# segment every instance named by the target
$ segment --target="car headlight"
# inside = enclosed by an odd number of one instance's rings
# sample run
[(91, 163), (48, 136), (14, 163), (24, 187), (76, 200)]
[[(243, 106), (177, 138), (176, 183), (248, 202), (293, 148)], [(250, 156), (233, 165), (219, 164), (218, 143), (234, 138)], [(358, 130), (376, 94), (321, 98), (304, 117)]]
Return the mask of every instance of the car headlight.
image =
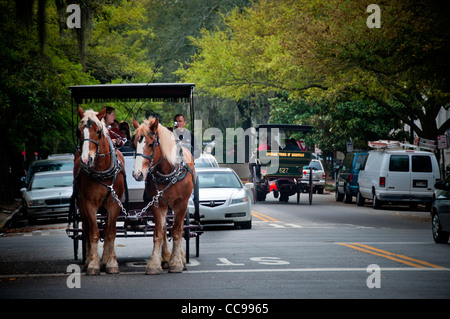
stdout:
[(231, 205), (239, 203), (247, 202), (248, 201), (248, 197), (244, 197), (242, 198), (238, 198), (232, 199), (231, 204)]
[(29, 202), (29, 206), (40, 206), (45, 205), (45, 200), (41, 199), (37, 200), (33, 200)]

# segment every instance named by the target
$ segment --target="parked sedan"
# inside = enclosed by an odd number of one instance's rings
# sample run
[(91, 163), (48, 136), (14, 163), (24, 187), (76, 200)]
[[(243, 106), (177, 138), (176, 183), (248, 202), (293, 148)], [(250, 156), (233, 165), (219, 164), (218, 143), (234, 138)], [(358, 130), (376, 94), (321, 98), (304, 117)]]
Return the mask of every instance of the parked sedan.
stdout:
[(431, 212), (432, 224), (432, 232), (433, 238), (436, 243), (447, 243), (449, 239), (450, 233), (450, 175), (445, 181), (436, 183), (435, 186), (435, 198), (432, 204)]
[[(234, 225), (246, 229), (250, 229), (252, 224), (251, 206), (252, 200), (251, 193), (252, 183), (248, 183), (244, 186), (234, 170), (227, 168), (196, 168), (199, 184), (199, 204), (200, 215), (204, 215), (200, 222), (204, 224), (234, 223)], [(189, 202), (189, 210), (192, 214), (194, 210), (194, 204), (191, 199)]]
[(67, 217), (69, 212), (70, 200), (72, 194), (73, 176), (73, 171), (52, 171), (48, 172), (35, 173), (28, 187), (21, 189), (23, 193), (25, 204), (25, 212), (28, 216), (29, 221), (34, 221), (40, 218), (44, 218)]

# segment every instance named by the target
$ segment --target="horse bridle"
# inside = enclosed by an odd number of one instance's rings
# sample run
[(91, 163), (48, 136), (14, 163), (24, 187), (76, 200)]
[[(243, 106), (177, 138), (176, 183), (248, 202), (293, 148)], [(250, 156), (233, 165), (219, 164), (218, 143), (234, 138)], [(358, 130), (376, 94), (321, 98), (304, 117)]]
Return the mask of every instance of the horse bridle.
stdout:
[[(99, 128), (101, 129), (96, 133), (99, 135), (99, 139), (100, 140), (96, 141), (90, 138), (85, 138), (82, 140), (81, 141), (80, 145), (81, 145), (86, 141), (90, 142), (96, 145), (96, 151), (95, 156), (98, 157), (103, 157), (111, 154), (112, 152), (112, 148), (109, 153), (102, 154), (98, 153), (100, 152), (100, 143), (102, 139), (103, 132), (103, 128)], [(86, 127), (89, 128), (92, 126), (92, 122), (90, 118), (89, 117), (86, 123)]]
[[(151, 155), (149, 156), (145, 154), (141, 153), (137, 153), (135, 154), (135, 158), (138, 156), (140, 156), (148, 160), (149, 160), (150, 164), (149, 164), (147, 169), (147, 173), (161, 162), (162, 162), (162, 159), (159, 161), (154, 165), (153, 166), (153, 161), (155, 153), (156, 147), (157, 146), (159, 145), (159, 136), (157, 132), (150, 132), (152, 131), (146, 133), (151, 136), (155, 136), (155, 139), (153, 143), (148, 145), (149, 149), (151, 146), (153, 149), (153, 151)], [(140, 139), (145, 138), (142, 135)]]

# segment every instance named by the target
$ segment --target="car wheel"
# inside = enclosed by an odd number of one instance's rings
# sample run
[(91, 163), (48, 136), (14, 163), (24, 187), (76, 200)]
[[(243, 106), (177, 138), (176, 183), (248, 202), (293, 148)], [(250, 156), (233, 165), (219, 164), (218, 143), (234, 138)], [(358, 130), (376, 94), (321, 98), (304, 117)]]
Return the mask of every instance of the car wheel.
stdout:
[(356, 202), (357, 206), (364, 206), (365, 202), (365, 198), (363, 197), (359, 191), (358, 192), (356, 198)]
[(449, 233), (443, 231), (442, 228), (439, 217), (437, 213), (435, 213), (432, 219), (432, 233), (435, 243), (447, 243), (449, 239)]
[(372, 202), (373, 209), (377, 209), (381, 208), (381, 202), (378, 198), (377, 200), (376, 194), (373, 194), (373, 204)]
[(340, 202), (343, 201), (344, 197), (344, 194), (341, 194), (338, 189), (338, 187), (336, 187), (335, 196), (336, 201)]
[(265, 192), (256, 190), (256, 197), (257, 201), (265, 201), (266, 197), (266, 193)]
[(344, 189), (344, 203), (352, 203), (352, 197), (353, 197), (346, 187)]
[(289, 201), (289, 197), (288, 193), (284, 192), (280, 192), (280, 196), (279, 201), (282, 202), (287, 202)]
[(235, 227), (239, 226), (242, 229), (251, 229), (252, 227), (252, 220), (244, 222), (236, 222), (234, 223)]

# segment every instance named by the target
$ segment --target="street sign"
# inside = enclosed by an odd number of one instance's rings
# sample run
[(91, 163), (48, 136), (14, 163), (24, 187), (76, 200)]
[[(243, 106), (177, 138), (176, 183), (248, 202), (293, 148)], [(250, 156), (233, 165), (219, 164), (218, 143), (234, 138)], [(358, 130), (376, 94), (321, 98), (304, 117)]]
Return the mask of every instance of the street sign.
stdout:
[(421, 138), (419, 138), (418, 145), (420, 147), (422, 147), (430, 149), (436, 149), (437, 145), (436, 144), (436, 140), (432, 140)]
[(299, 144), (300, 148), (302, 151), (306, 151), (306, 147), (307, 148), (305, 141), (304, 143), (304, 140), (300, 139), (302, 140), (299, 140)]
[(448, 148), (447, 137), (446, 135), (439, 135), (437, 140), (438, 142), (438, 149), (446, 149)]
[(353, 143), (351, 142), (347, 142), (346, 146), (347, 152), (353, 152)]

